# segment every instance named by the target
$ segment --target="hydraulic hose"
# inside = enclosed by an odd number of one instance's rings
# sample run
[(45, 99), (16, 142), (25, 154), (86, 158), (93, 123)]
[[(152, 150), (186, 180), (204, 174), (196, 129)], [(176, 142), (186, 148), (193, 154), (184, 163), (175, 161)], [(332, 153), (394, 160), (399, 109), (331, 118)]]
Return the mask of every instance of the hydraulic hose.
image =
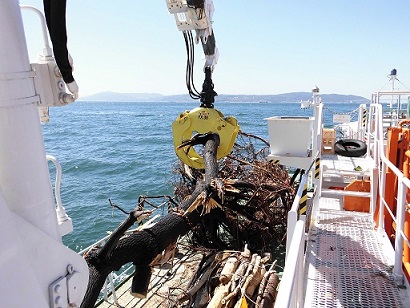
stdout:
[(67, 44), (66, 21), (66, 0), (43, 0), (45, 17), (53, 47), (54, 57), (62, 75), (62, 77), (66, 84), (68, 84), (74, 81), (74, 78), (72, 74), (72, 66), (70, 65)]

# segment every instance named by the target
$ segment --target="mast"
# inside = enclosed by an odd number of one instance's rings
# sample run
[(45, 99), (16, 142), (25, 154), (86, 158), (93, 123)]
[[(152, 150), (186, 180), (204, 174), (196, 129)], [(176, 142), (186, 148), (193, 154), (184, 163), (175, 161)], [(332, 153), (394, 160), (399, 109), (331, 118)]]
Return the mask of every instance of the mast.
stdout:
[[(392, 87), (391, 90), (393, 93), (395, 90), (395, 81), (397, 78), (397, 71), (398, 70), (394, 69), (390, 72), (392, 73), (389, 75)], [(392, 109), (394, 105), (394, 95), (392, 95), (391, 98), (390, 105), (390, 109)]]

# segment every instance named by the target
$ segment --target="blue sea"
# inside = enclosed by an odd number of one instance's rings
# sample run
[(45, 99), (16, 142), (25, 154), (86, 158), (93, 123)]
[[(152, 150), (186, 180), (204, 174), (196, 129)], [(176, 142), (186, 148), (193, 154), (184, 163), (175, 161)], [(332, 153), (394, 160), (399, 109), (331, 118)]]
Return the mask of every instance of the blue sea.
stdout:
[[(74, 223), (74, 231), (64, 237), (64, 243), (72, 249), (79, 251), (105, 236), (125, 219), (126, 215), (110, 206), (108, 199), (125, 210), (130, 211), (137, 206), (139, 195), (157, 196), (174, 194), (171, 182), (173, 177), (172, 168), (177, 159), (173, 149), (171, 125), (180, 113), (198, 107), (198, 101), (187, 103), (164, 103), (76, 102), (67, 106), (50, 108), (50, 122), (42, 125), (47, 154), (55, 156), (59, 161), (63, 169), (61, 190), (62, 203)], [(214, 106), (226, 116), (230, 115), (237, 118), (242, 131), (257, 135), (268, 140), (267, 117), (276, 116), (312, 116), (312, 109), (300, 109), (300, 103), (236, 103), (216, 102)], [(351, 103), (327, 103), (324, 112), (325, 126), (331, 126), (333, 113), (346, 113), (356, 109), (360, 104)], [(50, 172), (53, 183), (55, 176), (54, 166), (50, 163)], [(165, 212), (158, 210), (157, 215)]]

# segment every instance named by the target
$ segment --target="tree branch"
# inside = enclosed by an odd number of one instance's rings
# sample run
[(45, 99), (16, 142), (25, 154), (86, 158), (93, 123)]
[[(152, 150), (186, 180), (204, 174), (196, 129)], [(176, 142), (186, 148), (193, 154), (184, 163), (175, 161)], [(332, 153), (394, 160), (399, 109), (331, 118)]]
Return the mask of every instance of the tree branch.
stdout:
[[(202, 211), (200, 209), (183, 215), (175, 213), (170, 213), (162, 218), (160, 221), (150, 228), (135, 232), (124, 236), (125, 232), (132, 226), (145, 211), (133, 210), (124, 222), (120, 224), (110, 237), (105, 245), (98, 250), (89, 252), (85, 257), (89, 267), (89, 282), (85, 296), (81, 306), (82, 308), (93, 307), (98, 297), (100, 291), (108, 274), (114, 270), (118, 270), (124, 264), (131, 262), (138, 267), (142, 267), (136, 272), (143, 273), (147, 273), (147, 267), (156, 256), (177, 240), (179, 236), (186, 234), (189, 229), (197, 224), (200, 220)], [(204, 152), (205, 168), (205, 181), (201, 181), (197, 183), (195, 190), (189, 198), (181, 206), (184, 211), (190, 206), (203, 191), (209, 192), (212, 179), (217, 177), (218, 171), (218, 167), (216, 157), (217, 149), (219, 145), (219, 136), (215, 134), (210, 134), (202, 140), (205, 144)], [(136, 286), (139, 282), (133, 280), (133, 291), (137, 290), (139, 294), (144, 295), (144, 290), (147, 286)], [(142, 281), (141, 284), (146, 284), (146, 281)]]

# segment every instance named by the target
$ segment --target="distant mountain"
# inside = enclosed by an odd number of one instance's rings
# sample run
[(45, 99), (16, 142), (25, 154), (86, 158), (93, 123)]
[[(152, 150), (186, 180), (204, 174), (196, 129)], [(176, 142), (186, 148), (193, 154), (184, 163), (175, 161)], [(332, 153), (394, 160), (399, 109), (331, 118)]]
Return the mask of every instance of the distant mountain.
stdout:
[[(312, 100), (312, 92), (290, 92), (292, 93), (287, 93), (272, 95), (219, 95), (217, 99), (221, 101), (242, 102), (299, 102), (302, 100)], [(369, 100), (365, 98), (360, 96), (353, 95), (331, 94), (319, 94), (323, 102), (365, 102)]]
[(116, 92), (106, 91), (107, 92), (102, 92), (80, 98), (81, 101), (94, 101), (117, 102), (138, 102), (153, 101), (162, 100), (163, 96), (162, 94), (152, 93), (120, 93)]
[[(187, 102), (192, 100), (188, 94), (174, 95), (165, 95), (154, 93), (121, 93), (111, 92), (102, 92), (92, 95), (79, 98), (82, 101), (93, 101), (116, 102)], [(216, 101), (225, 102), (299, 102), (302, 100), (312, 100), (312, 93), (308, 92), (290, 92), (292, 93), (287, 93), (272, 95), (234, 95), (222, 94), (217, 96)], [(360, 96), (353, 95), (331, 94), (321, 94), (322, 102), (365, 102), (369, 100)]]

